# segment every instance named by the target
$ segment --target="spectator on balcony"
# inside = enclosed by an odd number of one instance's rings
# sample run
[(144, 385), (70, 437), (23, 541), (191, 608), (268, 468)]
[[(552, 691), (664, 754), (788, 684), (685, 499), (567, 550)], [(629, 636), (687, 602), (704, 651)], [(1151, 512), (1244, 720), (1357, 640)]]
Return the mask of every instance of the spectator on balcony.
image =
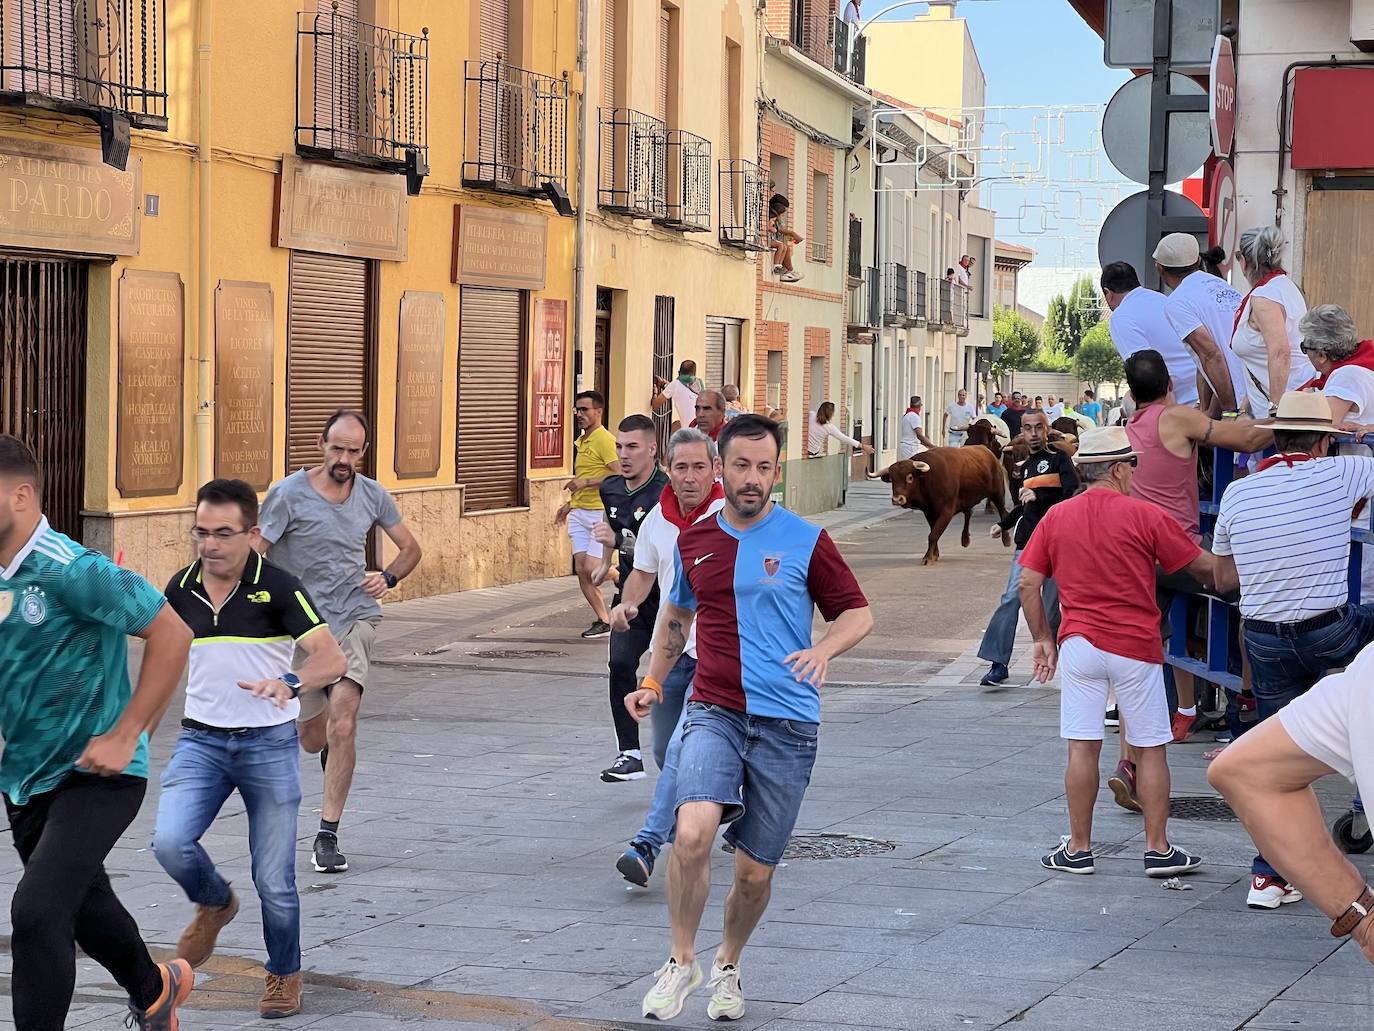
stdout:
[[(1241, 296), (1227, 281), (1202, 270), (1204, 262), (1196, 236), (1188, 233), (1172, 233), (1162, 240), (1153, 255), (1162, 282), (1171, 289), (1163, 308), (1170, 326), (1181, 337), (1193, 356), (1202, 378), (1202, 408), (1211, 409), (1213, 399), (1218, 403), (1218, 413), (1243, 410), (1246, 399), (1244, 366), (1229, 345)], [(1225, 252), (1218, 247), (1206, 257), (1214, 257)]]
[(1241, 301), (1234, 321), (1232, 348), (1245, 366), (1250, 409), (1257, 419), (1273, 416), (1283, 392), (1297, 389), (1315, 375), (1315, 370), (1301, 349), (1302, 338), (1299, 325), (1308, 308), (1301, 292), (1280, 265), (1285, 240), (1277, 228), (1250, 229), (1242, 233), (1236, 256), (1252, 288)]
[(1109, 324), (1110, 336), (1123, 361), (1139, 350), (1154, 349), (1164, 357), (1178, 403), (1192, 405), (1198, 402), (1198, 367), (1183, 340), (1172, 327), (1165, 313), (1166, 298), (1159, 292), (1142, 288), (1136, 270), (1127, 261), (1109, 263), (1101, 272), (1101, 286), (1105, 302), (1112, 313)]
[(834, 424), (835, 406), (832, 402), (823, 402), (809, 416), (808, 457), (813, 458), (821, 457), (825, 450), (827, 437), (832, 437), (852, 449), (861, 450), (866, 454), (874, 454), (873, 447), (845, 434)]
[(671, 382), (658, 377), (654, 379), (654, 393), (651, 399), (651, 408), (656, 413), (662, 413), (671, 404), (673, 410), (672, 431), (690, 425), (695, 417), (695, 406), (698, 393), (695, 362), (689, 359), (681, 362), (677, 378)]
[(790, 207), (788, 199), (780, 193), (774, 193), (769, 202), (769, 223), (770, 241), (773, 245), (774, 265), (773, 272), (784, 282), (797, 282), (804, 277), (793, 268), (793, 251), (796, 244), (803, 242), (804, 238), (798, 234), (787, 225), (787, 217)]
[(901, 420), (900, 435), (898, 447), (898, 458), (907, 459), (934, 446), (924, 433), (923, 414), (923, 404), (921, 396), (912, 396), (908, 407)]
[(850, 0), (845, 4), (843, 19), (847, 24), (856, 26), (860, 25), (862, 21), (861, 6), (861, 0)]
[(955, 280), (958, 284), (966, 290), (971, 290), (971, 276), (972, 268), (976, 260), (971, 256), (966, 254), (962, 256), (958, 265), (954, 270)]
[[(1348, 666), (1362, 648), (1374, 639), (1374, 606), (1349, 604), (1350, 516), (1353, 507), (1374, 495), (1374, 458), (1355, 456), (1328, 457), (1331, 440), (1340, 432), (1331, 417), (1327, 399), (1319, 393), (1293, 391), (1283, 395), (1272, 430), (1278, 454), (1261, 462), (1255, 474), (1232, 482), (1222, 498), (1214, 532), (1218, 588), (1239, 588), (1243, 640), (1250, 664), (1259, 719), (1265, 720), (1307, 692), (1329, 670)], [(1255, 856), (1247, 905), (1272, 910), (1303, 896), (1261, 856)]]
[(738, 385), (728, 384), (723, 387), (721, 392), (725, 400), (725, 419), (729, 420), (739, 415), (749, 413), (750, 409), (743, 403)]
[(947, 282), (952, 283), (956, 282), (955, 268), (951, 267), (946, 269), (945, 280)]

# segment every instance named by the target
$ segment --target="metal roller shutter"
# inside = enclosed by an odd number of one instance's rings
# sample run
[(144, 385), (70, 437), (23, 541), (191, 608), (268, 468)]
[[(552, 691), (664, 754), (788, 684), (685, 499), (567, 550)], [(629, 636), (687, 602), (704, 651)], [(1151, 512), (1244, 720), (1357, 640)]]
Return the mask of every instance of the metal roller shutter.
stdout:
[(600, 184), (603, 190), (613, 190), (615, 182), (615, 162), (611, 159), (614, 152), (615, 132), (613, 125), (616, 102), (616, 62), (618, 45), (616, 15), (616, 0), (604, 0), (602, 5), (603, 17), (603, 55), (601, 101)]
[(464, 510), (477, 511), (517, 507), (524, 504), (523, 448), (524, 372), (523, 295), (522, 291), (462, 286), (459, 332), (457, 478), (464, 487)]
[(318, 437), (327, 418), (339, 408), (361, 411), (371, 420), (372, 347), (369, 317), (370, 269), (366, 259), (292, 251), (290, 259), (287, 378), (287, 473), (319, 463)]
[(718, 389), (725, 385), (725, 323), (708, 319), (706, 327), (705, 384), (707, 388)]
[(656, 116), (666, 124), (668, 117), (669, 80), (670, 62), (669, 58), (670, 16), (667, 8), (660, 8), (659, 31), (658, 80), (657, 104)]
[(495, 61), (499, 59), (509, 63), (514, 63), (510, 42), (510, 17), (509, 0), (480, 0), (479, 19), (479, 56), (482, 61)]

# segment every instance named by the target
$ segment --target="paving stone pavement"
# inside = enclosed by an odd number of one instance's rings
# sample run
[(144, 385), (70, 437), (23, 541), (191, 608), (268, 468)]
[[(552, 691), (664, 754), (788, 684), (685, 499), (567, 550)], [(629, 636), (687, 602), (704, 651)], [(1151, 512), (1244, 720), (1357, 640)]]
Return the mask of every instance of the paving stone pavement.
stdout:
[[(772, 904), (743, 961), (749, 1009), (739, 1028), (790, 1031), (857, 1028), (1012, 1029), (1364, 1029), (1374, 1024), (1374, 973), (1356, 950), (1327, 936), (1325, 920), (1306, 902), (1261, 914), (1243, 907), (1251, 847), (1238, 823), (1175, 823), (1173, 835), (1209, 860), (1188, 891), (1168, 891), (1141, 874), (1141, 822), (1102, 797), (1094, 833), (1104, 857), (1094, 878), (1051, 876), (1036, 861), (1065, 828), (1055, 686), (979, 689), (975, 642), (1004, 580), (1009, 553), (978, 534), (966, 552), (950, 537), (939, 566), (919, 567), (925, 532), (865, 484), (827, 521), (869, 593), (880, 625), (870, 642), (832, 667), (820, 754), (797, 832), (877, 837), (893, 847), (877, 856), (788, 861), (778, 874)], [(340, 836), (353, 868), (338, 877), (313, 873), (308, 855), (322, 790), (318, 762), (306, 757), (297, 879), (302, 892), (306, 1010), (280, 1027), (381, 1031), (422, 1023), (425, 1029), (551, 1031), (649, 1027), (637, 1008), (669, 941), (661, 880), (637, 890), (620, 880), (612, 863), (642, 818), (654, 781), (603, 785), (595, 775), (613, 757), (604, 678), (605, 644), (576, 637), (588, 619), (573, 583), (565, 579), (389, 605), (361, 726), (360, 765)], [(255, 1026), (262, 960), (261, 921), (250, 882), (243, 805), (232, 798), (204, 841), (245, 899), (182, 1018), (187, 1031)], [(156, 790), (108, 863), (116, 887), (156, 950), (168, 949), (191, 911), (148, 850)], [(83, 956), (70, 1027), (118, 1028), (124, 1004), (107, 973)], [(698, 947), (706, 962), (719, 940), (731, 857), (719, 852)], [(1201, 741), (1171, 750), (1175, 795), (1208, 795)], [(704, 989), (673, 1026), (707, 1028)], [(12, 887), (20, 872), (15, 856), (0, 854), (0, 885)], [(1349, 800), (1343, 784), (1322, 786), (1333, 815)], [(8, 992), (8, 937), (0, 939), (0, 989)], [(154, 766), (164, 766), (172, 735), (154, 740)], [(1116, 761), (1110, 736), (1103, 766)]]

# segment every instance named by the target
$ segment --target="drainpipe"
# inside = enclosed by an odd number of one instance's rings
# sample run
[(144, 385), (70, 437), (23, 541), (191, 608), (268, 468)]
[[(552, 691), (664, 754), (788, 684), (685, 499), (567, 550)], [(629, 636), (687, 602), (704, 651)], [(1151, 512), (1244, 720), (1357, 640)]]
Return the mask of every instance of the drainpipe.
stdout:
[(587, 102), (588, 80), (587, 42), (588, 30), (589, 0), (579, 0), (577, 66), (581, 77), (582, 89), (579, 104), (577, 135), (578, 170), (573, 299), (574, 339), (576, 366), (575, 389), (582, 389), (585, 363), (584, 333), (585, 283), (585, 253), (588, 228), (587, 217), (587, 171), (590, 108)]
[(211, 353), (213, 346), (213, 286), (211, 278), (211, 74), (213, 0), (200, 0), (198, 14), (197, 49), (198, 143), (197, 153), (198, 195), (198, 249), (197, 282), (198, 301), (197, 398), (195, 420), (196, 466), (197, 486), (213, 478), (214, 459), (213, 450)]
[(886, 444), (882, 430), (882, 406), (880, 398), (881, 380), (880, 369), (883, 359), (883, 348), (886, 332), (883, 322), (886, 310), (886, 271), (883, 248), (885, 242), (884, 221), (886, 216), (884, 200), (886, 193), (881, 187), (884, 174), (879, 167), (875, 178), (872, 162), (877, 155), (875, 149), (879, 146), (876, 137), (870, 141), (870, 183), (875, 189), (873, 246), (874, 260), (879, 276), (879, 322), (872, 347), (871, 388), (871, 399), (873, 423), (872, 436), (874, 450), (873, 461), (875, 473), (881, 466), (881, 460)]

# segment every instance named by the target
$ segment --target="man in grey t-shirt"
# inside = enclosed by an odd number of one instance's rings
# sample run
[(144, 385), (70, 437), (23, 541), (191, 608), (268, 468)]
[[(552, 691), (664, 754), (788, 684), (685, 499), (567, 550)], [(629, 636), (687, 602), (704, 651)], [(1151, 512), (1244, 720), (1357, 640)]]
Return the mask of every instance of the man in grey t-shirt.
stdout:
[[(319, 752), (325, 776), (322, 816), (313, 851), (313, 866), (317, 872), (342, 872), (349, 867), (338, 846), (337, 830), (350, 788), (356, 760), (356, 718), (368, 674), (375, 627), (382, 615), (378, 600), (414, 569), (422, 556), (419, 542), (405, 525), (390, 493), (374, 480), (358, 472), (368, 445), (368, 427), (364, 415), (340, 410), (330, 417), (319, 440), (324, 462), (313, 468), (299, 470), (273, 485), (261, 507), (259, 525), (273, 562), (302, 581), (340, 644), (349, 663), (343, 678), (327, 689), (302, 696), (298, 723), (301, 746), (309, 753)], [(381, 527), (400, 551), (387, 569), (375, 574), (366, 571), (366, 539), (375, 524)]]

